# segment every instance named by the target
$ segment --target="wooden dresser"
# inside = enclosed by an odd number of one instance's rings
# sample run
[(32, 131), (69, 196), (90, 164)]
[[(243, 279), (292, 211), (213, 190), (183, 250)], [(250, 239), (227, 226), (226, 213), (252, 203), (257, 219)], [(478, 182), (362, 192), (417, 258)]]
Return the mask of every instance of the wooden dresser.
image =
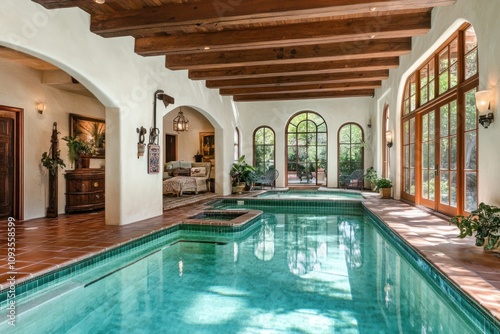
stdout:
[(81, 168), (81, 169), (69, 170), (65, 172), (66, 186), (66, 201), (65, 212), (68, 213), (101, 209), (103, 209), (105, 205), (105, 169)]

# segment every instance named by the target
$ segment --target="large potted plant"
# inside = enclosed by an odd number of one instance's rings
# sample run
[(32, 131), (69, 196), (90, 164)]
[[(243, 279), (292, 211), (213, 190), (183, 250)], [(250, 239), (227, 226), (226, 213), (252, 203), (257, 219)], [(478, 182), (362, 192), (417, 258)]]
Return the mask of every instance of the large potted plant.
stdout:
[(384, 178), (378, 178), (376, 182), (376, 190), (380, 190), (379, 191), (381, 195), (381, 198), (391, 198), (391, 193), (392, 183), (390, 179)]
[(247, 182), (251, 180), (251, 173), (256, 172), (253, 166), (247, 164), (245, 160), (245, 155), (242, 155), (237, 162), (234, 162), (230, 171), (230, 175), (234, 192), (241, 194), (245, 187)]
[(75, 136), (66, 136), (61, 139), (66, 141), (69, 150), (68, 155), (72, 165), (75, 163), (75, 168), (89, 168), (90, 157), (91, 157), (93, 147), (92, 144)]
[(500, 208), (490, 205), (488, 205), (482, 202), (477, 209), (471, 212), (469, 216), (457, 215), (450, 219), (450, 223), (457, 226), (460, 231), (459, 237), (464, 238), (469, 236), (473, 236), (476, 238), (475, 242), (476, 246), (484, 247), (485, 250), (493, 250), (498, 251), (500, 248)]

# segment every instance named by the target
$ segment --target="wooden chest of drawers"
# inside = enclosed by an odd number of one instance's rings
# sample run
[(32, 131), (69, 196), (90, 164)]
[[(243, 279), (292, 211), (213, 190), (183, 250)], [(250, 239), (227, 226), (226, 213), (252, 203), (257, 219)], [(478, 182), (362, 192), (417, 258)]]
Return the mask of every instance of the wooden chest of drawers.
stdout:
[(66, 201), (65, 212), (68, 213), (101, 209), (103, 209), (105, 205), (105, 171), (102, 169), (81, 168), (83, 169), (69, 170), (65, 172), (66, 183)]

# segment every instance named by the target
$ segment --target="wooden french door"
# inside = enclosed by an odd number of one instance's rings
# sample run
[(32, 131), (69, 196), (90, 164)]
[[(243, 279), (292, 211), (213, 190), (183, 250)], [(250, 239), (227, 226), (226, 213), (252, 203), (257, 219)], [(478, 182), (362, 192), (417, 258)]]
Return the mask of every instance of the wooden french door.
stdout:
[(177, 136), (173, 135), (166, 134), (165, 149), (166, 149), (165, 158), (165, 162), (173, 161), (177, 160), (176, 147), (176, 137)]
[(456, 214), (458, 202), (458, 181), (459, 176), (458, 169), (458, 120), (457, 118), (458, 108), (456, 100), (451, 100), (421, 115), (421, 134), (420, 138), (421, 164), (419, 179), (421, 180), (421, 204), (434, 210), (452, 215)]
[(0, 218), (10, 217), (14, 217), (15, 193), (15, 183), (14, 185), (15, 175), (14, 164), (15, 158), (14, 156), (15, 152), (14, 148), (15, 132), (15, 119), (12, 118), (0, 117)]

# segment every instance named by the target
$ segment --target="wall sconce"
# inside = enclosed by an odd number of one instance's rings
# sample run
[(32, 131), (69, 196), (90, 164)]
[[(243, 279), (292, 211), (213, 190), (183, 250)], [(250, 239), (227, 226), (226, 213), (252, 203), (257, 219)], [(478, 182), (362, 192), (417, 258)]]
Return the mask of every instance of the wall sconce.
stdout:
[(491, 106), (491, 102), (493, 98), (493, 92), (490, 90), (484, 90), (482, 91), (478, 91), (475, 93), (476, 101), (476, 106), (479, 112), (479, 122), (484, 128), (488, 128), (489, 125), (493, 122), (494, 118), (493, 113), (490, 108)]
[(177, 116), (174, 118), (173, 123), (173, 130), (179, 132), (188, 131), (189, 127), (189, 122), (183, 114), (182, 110), (182, 106)]
[(43, 113), (46, 109), (46, 104), (42, 102), (37, 102), (36, 105), (36, 110), (37, 110), (39, 114), (43, 114)]
[(385, 135), (386, 135), (386, 143), (388, 148), (391, 148), (393, 145), (393, 136), (391, 131), (387, 131)]

